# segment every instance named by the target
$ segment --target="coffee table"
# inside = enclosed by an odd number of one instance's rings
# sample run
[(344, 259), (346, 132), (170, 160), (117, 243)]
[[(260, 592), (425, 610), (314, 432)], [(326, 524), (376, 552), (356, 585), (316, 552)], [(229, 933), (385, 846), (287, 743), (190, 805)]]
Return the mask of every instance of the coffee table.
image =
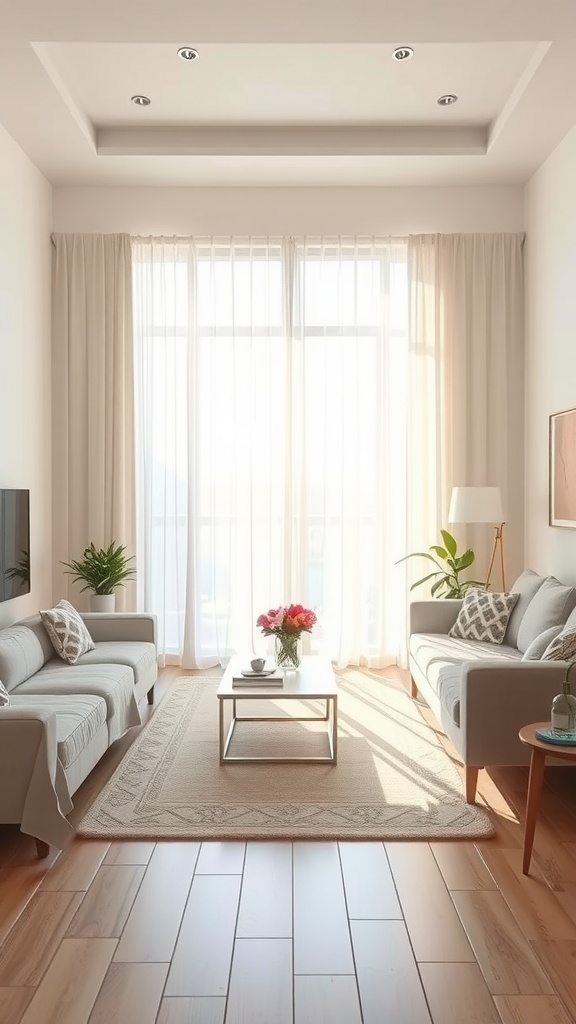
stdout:
[[(321, 656), (304, 656), (298, 670), (286, 675), (283, 686), (260, 684), (251, 687), (248, 678), (242, 687), (232, 685), (233, 676), (240, 674), (246, 664), (245, 660), (235, 655), (229, 662), (217, 692), (219, 708), (219, 754), (220, 764), (231, 763), (328, 763), (337, 765), (337, 706), (338, 694), (336, 681), (330, 660)], [(305, 721), (326, 721), (328, 752), (325, 756), (309, 756), (279, 757), (275, 756), (251, 757), (229, 755), (229, 748), (237, 727), (241, 722), (272, 722), (290, 723)], [(247, 701), (310, 700), (322, 700), (325, 705), (324, 715), (284, 716), (238, 714), (238, 708)], [(231, 703), (231, 717), (227, 733), (225, 729), (225, 707)]]

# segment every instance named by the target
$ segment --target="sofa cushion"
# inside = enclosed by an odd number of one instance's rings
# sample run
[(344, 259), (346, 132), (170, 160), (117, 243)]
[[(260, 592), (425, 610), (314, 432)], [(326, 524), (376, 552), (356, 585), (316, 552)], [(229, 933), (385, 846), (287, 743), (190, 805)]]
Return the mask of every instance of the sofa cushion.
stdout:
[(43, 651), (44, 664), (54, 657), (54, 649), (47, 632), (42, 621), (39, 613), (23, 618), (18, 624), (26, 627), (32, 631), (37, 638)]
[(552, 660), (569, 661), (576, 658), (576, 626), (570, 629), (564, 628), (549, 644), (542, 656), (542, 660)]
[(518, 593), (518, 599), (510, 615), (504, 641), (507, 645), (517, 646), (519, 627), (530, 602), (544, 581), (545, 577), (528, 569), (522, 572), (509, 589), (511, 593)]
[(551, 642), (566, 628), (560, 625), (551, 627), (540, 634), (531, 642), (522, 656), (522, 660), (541, 660), (545, 651)]
[(67, 600), (61, 600), (54, 608), (40, 611), (40, 616), (56, 652), (59, 657), (70, 664), (75, 664), (80, 656), (94, 648), (94, 642), (81, 616)]
[(564, 629), (569, 629), (576, 628), (576, 606), (570, 614), (567, 619), (564, 625)]
[(462, 663), (446, 665), (439, 671), (437, 681), (437, 693), (442, 707), (449, 715), (453, 722), (459, 729), (460, 723), (461, 683)]
[(447, 634), (425, 633), (411, 635), (409, 644), (410, 656), (416, 664), (456, 725), (459, 725), (460, 711), (459, 707), (461, 667), (463, 663), (481, 660), (501, 664), (503, 660), (520, 661), (521, 657), (520, 652), (515, 648), (504, 644), (498, 645), (478, 641), (450, 638)]
[(22, 623), (0, 629), (0, 677), (7, 691), (11, 691), (17, 686), (42, 668), (45, 663), (45, 653), (42, 645), (35, 630)]
[(503, 643), (510, 614), (518, 598), (518, 594), (506, 593), (494, 593), (476, 588), (470, 588), (465, 594), (463, 602), (456, 621), (448, 633), (450, 637), (475, 640), (499, 644)]
[(155, 645), (151, 642), (139, 641), (102, 641), (95, 644), (94, 648), (79, 658), (77, 665), (98, 664), (122, 664), (130, 666), (134, 673), (135, 684), (137, 685), (143, 675), (147, 674), (157, 661), (157, 654)]
[(502, 659), (521, 660), (521, 653), (515, 648), (504, 644), (500, 645), (495, 645), (479, 641), (451, 638), (448, 634), (430, 633), (415, 633), (410, 636), (409, 647), (410, 654), (424, 674), (429, 677), (435, 673), (435, 666), (449, 664), (460, 664), (465, 661), (474, 661), (482, 659), (490, 661), (501, 661)]
[(546, 578), (530, 602), (523, 617), (518, 631), (517, 644), (519, 650), (523, 653), (527, 650), (529, 644), (545, 630), (556, 625), (564, 625), (569, 615), (576, 606), (576, 589), (562, 584), (555, 577), (551, 576)]
[(0, 680), (0, 707), (7, 706), (10, 702), (10, 696), (6, 689)]
[(54, 713), (56, 717), (56, 728), (58, 757), (64, 769), (69, 768), (89, 744), (106, 720), (106, 703), (103, 698), (88, 694), (67, 696), (43, 695), (26, 696), (17, 693), (13, 695), (12, 704), (17, 707), (35, 706)]
[(131, 667), (120, 664), (71, 665), (54, 658), (49, 664), (19, 686), (16, 691), (19, 695), (28, 694), (53, 694), (70, 697), (80, 694), (91, 694), (103, 698), (107, 706), (107, 720), (111, 743), (132, 726), (139, 725), (141, 721), (134, 693), (134, 675)]

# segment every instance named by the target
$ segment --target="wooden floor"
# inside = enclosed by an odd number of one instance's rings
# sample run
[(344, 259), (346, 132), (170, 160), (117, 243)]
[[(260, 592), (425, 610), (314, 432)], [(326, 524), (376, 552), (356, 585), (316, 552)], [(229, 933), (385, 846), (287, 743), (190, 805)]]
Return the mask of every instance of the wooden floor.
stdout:
[[(480, 775), (479, 800), (492, 808), (497, 825), (496, 837), (481, 842), (385, 843), (235, 843), (74, 841), (67, 850), (38, 863), (33, 842), (13, 827), (0, 828), (0, 1024), (361, 1024), (569, 1024), (576, 1019), (576, 768), (548, 768), (542, 810), (537, 828), (531, 877), (521, 874), (522, 825), (527, 778), (525, 769), (494, 770)], [(75, 797), (75, 820), (80, 818), (131, 742), (125, 738), (112, 747)], [(158, 700), (177, 671), (165, 669), (156, 689)]]

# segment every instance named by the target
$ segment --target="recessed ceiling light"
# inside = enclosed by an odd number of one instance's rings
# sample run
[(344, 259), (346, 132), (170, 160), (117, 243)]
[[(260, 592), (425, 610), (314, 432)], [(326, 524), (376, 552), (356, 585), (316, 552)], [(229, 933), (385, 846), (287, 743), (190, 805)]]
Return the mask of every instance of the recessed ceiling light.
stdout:
[(179, 48), (177, 52), (180, 58), (186, 61), (192, 61), (198, 58), (199, 55), (197, 50), (188, 46), (184, 46)]
[(441, 96), (437, 99), (437, 103), (442, 106), (448, 106), (453, 104), (457, 102), (458, 96), (454, 94), (446, 94)]
[(411, 58), (414, 52), (412, 48), (408, 46), (401, 46), (394, 49), (392, 54), (393, 58), (399, 61), (403, 61)]
[(141, 106), (145, 106), (150, 105), (151, 101), (147, 96), (140, 94), (131, 96), (131, 101), (136, 105)]

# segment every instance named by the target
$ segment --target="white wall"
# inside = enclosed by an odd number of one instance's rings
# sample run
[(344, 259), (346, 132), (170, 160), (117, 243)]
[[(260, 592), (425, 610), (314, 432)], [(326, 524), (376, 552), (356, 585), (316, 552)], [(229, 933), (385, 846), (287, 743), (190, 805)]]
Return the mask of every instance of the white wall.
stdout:
[(50, 344), (51, 186), (0, 125), (0, 487), (28, 488), (30, 492), (31, 532), (31, 593), (0, 604), (0, 625), (8, 624), (36, 611), (52, 600), (51, 545), (51, 461)]
[(516, 232), (524, 229), (523, 188), (514, 186), (370, 188), (283, 188), (75, 187), (54, 187), (53, 225), (55, 231), (70, 233), (126, 232), (132, 234), (253, 234), (299, 235), (304, 234), (380, 234), (401, 235), (424, 232)]
[(537, 570), (549, 572), (572, 584), (576, 584), (576, 530), (548, 526), (548, 435), (550, 414), (576, 407), (576, 128), (574, 128), (539, 169), (526, 188), (527, 264), (527, 371), (526, 398), (526, 527), (525, 532), (526, 564)]

